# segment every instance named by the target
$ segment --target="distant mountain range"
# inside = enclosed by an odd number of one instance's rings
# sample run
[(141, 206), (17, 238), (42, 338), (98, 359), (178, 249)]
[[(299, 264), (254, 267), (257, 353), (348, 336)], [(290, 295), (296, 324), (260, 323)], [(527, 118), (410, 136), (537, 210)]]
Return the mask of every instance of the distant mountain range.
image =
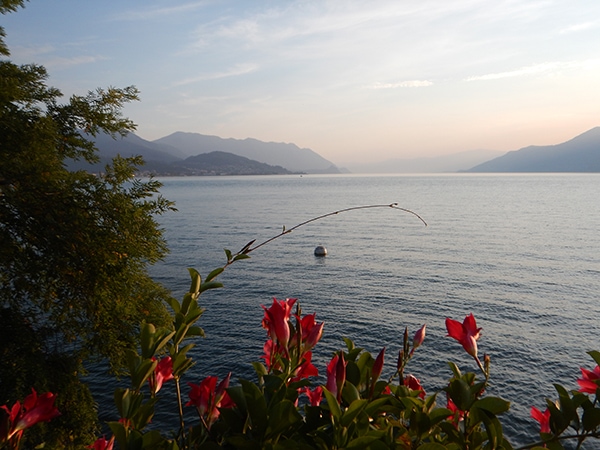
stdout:
[(509, 152), (504, 155), (478, 165), (467, 170), (467, 172), (600, 172), (600, 127), (596, 127), (564, 143), (546, 146), (529, 146), (516, 151)]
[(265, 142), (254, 139), (229, 139), (192, 133), (177, 132), (154, 141), (147, 141), (132, 133), (123, 138), (114, 139), (107, 135), (100, 135), (95, 140), (101, 159), (101, 168), (117, 154), (124, 156), (141, 155), (146, 162), (144, 170), (159, 175), (246, 175), (300, 173), (341, 173), (339, 168), (310, 149), (300, 148), (294, 144)]
[[(147, 141), (132, 133), (123, 138), (114, 139), (106, 135), (97, 136), (96, 142), (102, 162), (91, 169), (99, 170), (117, 154), (124, 156), (141, 155), (146, 162), (144, 172), (160, 175), (244, 175), (302, 173), (314, 174), (318, 173), (331, 174), (346, 172), (312, 150), (287, 143), (264, 142), (254, 139), (229, 139), (192, 133), (177, 132), (154, 141)], [(383, 162), (349, 166), (350, 171), (358, 173), (439, 173), (462, 172), (600, 172), (600, 127), (596, 127), (564, 143), (546, 146), (531, 146), (506, 153), (495, 151), (477, 150), (436, 157), (408, 159), (391, 159)], [(73, 163), (74, 168), (91, 168), (81, 163)]]
[(389, 159), (384, 161), (364, 164), (349, 165), (347, 166), (350, 171), (358, 173), (443, 173), (456, 172), (475, 165), (489, 160), (503, 154), (501, 151), (485, 150), (473, 150), (459, 153), (434, 157), (406, 158)]

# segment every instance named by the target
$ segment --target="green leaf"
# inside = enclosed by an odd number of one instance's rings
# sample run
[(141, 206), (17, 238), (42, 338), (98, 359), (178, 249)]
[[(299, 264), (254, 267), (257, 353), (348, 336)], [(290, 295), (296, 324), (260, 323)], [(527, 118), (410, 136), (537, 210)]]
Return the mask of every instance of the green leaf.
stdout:
[(233, 259), (233, 261), (243, 260), (245, 259), (249, 259), (250, 257), (249, 255), (245, 254), (237, 254)]
[(447, 449), (444, 445), (437, 443), (425, 443), (416, 448), (418, 449), (416, 450), (447, 450)]
[(366, 436), (362, 436), (355, 439), (349, 442), (345, 448), (354, 450), (365, 449), (369, 448), (371, 444), (381, 438), (378, 436), (372, 436), (368, 435)]
[(586, 352), (595, 360), (596, 364), (600, 366), (600, 352), (595, 350), (593, 351)]
[(485, 410), (495, 415), (501, 414), (509, 410), (510, 406), (510, 402), (509, 402), (497, 397), (485, 397), (476, 401), (473, 405), (478, 408)]
[(201, 276), (198, 271), (192, 268), (188, 268), (191, 278), (191, 285), (189, 291), (190, 293), (194, 294), (198, 292), (202, 282), (202, 280)]
[(210, 282), (224, 271), (224, 269), (223, 267), (219, 267), (219, 268), (212, 270), (207, 276), (205, 282)]
[(466, 382), (461, 379), (453, 379), (450, 383), (445, 389), (456, 406), (462, 411), (468, 411), (474, 399), (471, 392), (470, 386)]
[(352, 402), (348, 408), (342, 415), (340, 423), (343, 427), (348, 427), (360, 413), (364, 410), (368, 403), (368, 400), (364, 399), (357, 399)]
[(201, 327), (197, 326), (191, 326), (188, 330), (185, 335), (186, 338), (191, 337), (198, 336), (205, 337), (205, 335), (204, 331)]
[(226, 253), (227, 261), (230, 262), (231, 262), (232, 256), (232, 252), (228, 249), (224, 249), (225, 255)]
[(266, 437), (278, 436), (288, 430), (303, 419), (297, 410), (294, 404), (288, 400), (284, 400), (274, 405), (269, 414), (269, 428)]
[(201, 284), (200, 291), (201, 293), (207, 290), (212, 289), (222, 288), (223, 286), (223, 284), (219, 282), (215, 282), (214, 281), (210, 282), (206, 282)]
[(582, 423), (585, 431), (591, 431), (596, 429), (600, 424), (600, 409), (596, 408), (588, 408), (584, 410), (582, 419)]
[(355, 385), (350, 382), (347, 380), (344, 384), (344, 386), (342, 390), (342, 397), (346, 402), (350, 404), (356, 400), (360, 399), (360, 394), (358, 390), (355, 386)]
[(323, 388), (323, 393), (325, 396), (330, 411), (332, 415), (338, 422), (341, 417), (342, 412), (339, 404), (334, 394), (331, 393), (327, 388)]
[(246, 380), (240, 380), (246, 402), (247, 409), (252, 425), (253, 430), (260, 436), (264, 436), (264, 434), (268, 424), (266, 400), (259, 388), (254, 384)]
[(170, 297), (165, 300), (176, 314), (177, 313), (180, 311), (181, 307), (181, 306), (177, 300), (174, 298)]
[(451, 368), (452, 372), (456, 378), (461, 378), (461, 372), (457, 365), (456, 364), (452, 362), (448, 362), (449, 367)]

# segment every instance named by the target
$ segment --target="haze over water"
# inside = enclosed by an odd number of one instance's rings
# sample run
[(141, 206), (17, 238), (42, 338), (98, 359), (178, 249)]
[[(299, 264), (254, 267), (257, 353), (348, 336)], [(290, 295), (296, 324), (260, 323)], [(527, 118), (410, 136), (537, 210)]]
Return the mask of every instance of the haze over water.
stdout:
[[(461, 320), (472, 311), (483, 330), (479, 345), (480, 354), (489, 353), (492, 363), (492, 386), (489, 393), (511, 400), (511, 412), (501, 420), (513, 444), (527, 443), (537, 436), (538, 425), (529, 417), (530, 406), (545, 407), (544, 397), (555, 398), (554, 381), (575, 390), (580, 366), (593, 367), (593, 361), (585, 352), (599, 348), (600, 239), (597, 232), (599, 223), (600, 174), (450, 175), (380, 176), (313, 176), (164, 178), (163, 195), (177, 202), (178, 212), (161, 218), (172, 253), (165, 261), (153, 268), (153, 273), (180, 297), (189, 285), (186, 267), (195, 267), (204, 275), (225, 262), (224, 247), (236, 251), (253, 238), (260, 242), (312, 217), (352, 206), (397, 203), (420, 214), (429, 224), (426, 228), (416, 217), (387, 207), (342, 213), (302, 227), (251, 254), (252, 258), (232, 265), (220, 278), (226, 288), (202, 294), (201, 303), (207, 310), (200, 323), (208, 335), (193, 350), (198, 363), (190, 380), (196, 382), (208, 374), (255, 379), (250, 363), (259, 360), (267, 333), (260, 326), (263, 311), (260, 304), (270, 304), (272, 298), (298, 297), (304, 313), (317, 312), (317, 321), (325, 321), (324, 337), (315, 350), (315, 362), (322, 375), (333, 351), (343, 347), (342, 336), (373, 353), (388, 347), (384, 376), (393, 372), (405, 325), (411, 334), (427, 322), (427, 338), (407, 370), (421, 380), (428, 394), (440, 389), (451, 374), (446, 362), (455, 361), (464, 372), (478, 369), (457, 342), (446, 336), (445, 317)], [(317, 259), (312, 252), (319, 243), (326, 246), (330, 255)]]

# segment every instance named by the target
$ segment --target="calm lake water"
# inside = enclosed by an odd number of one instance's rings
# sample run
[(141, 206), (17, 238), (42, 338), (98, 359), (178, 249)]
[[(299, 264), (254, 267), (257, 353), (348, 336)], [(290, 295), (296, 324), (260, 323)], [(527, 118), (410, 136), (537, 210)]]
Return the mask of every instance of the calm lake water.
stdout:
[[(346, 212), (306, 225), (254, 252), (251, 259), (234, 264), (219, 278), (226, 288), (207, 292), (200, 301), (207, 311), (200, 321), (207, 334), (192, 352), (198, 363), (188, 381), (198, 382), (208, 374), (255, 379), (250, 363), (259, 360), (266, 334), (261, 327), (262, 304), (269, 305), (273, 298), (298, 297), (304, 313), (317, 312), (317, 320), (325, 322), (324, 338), (315, 350), (316, 364), (322, 374), (333, 350), (343, 347), (342, 337), (348, 337), (373, 354), (387, 346), (386, 375), (393, 371), (406, 325), (412, 334), (425, 322), (428, 336), (407, 370), (421, 380), (427, 392), (439, 391), (451, 374), (446, 361), (455, 361), (464, 371), (476, 371), (476, 367), (457, 342), (446, 336), (445, 317), (461, 320), (472, 311), (483, 330), (479, 343), (480, 354), (489, 353), (492, 363), (492, 386), (488, 393), (511, 400), (511, 410), (502, 420), (506, 433), (514, 444), (528, 443), (537, 436), (538, 425), (528, 416), (531, 405), (543, 409), (545, 396), (555, 398), (553, 381), (575, 390), (580, 366), (593, 367), (593, 361), (585, 352), (600, 348), (600, 174), (550, 174), (486, 175), (458, 174), (448, 175), (362, 176), (355, 175), (315, 176), (165, 178), (162, 194), (175, 202), (178, 210), (161, 218), (172, 254), (151, 270), (155, 277), (181, 297), (190, 283), (186, 267), (194, 267), (204, 275), (225, 262), (224, 247), (236, 251), (253, 238), (261, 242), (307, 219), (349, 207), (398, 202), (400, 206), (415, 211), (427, 221), (427, 227), (412, 215), (388, 207)], [(324, 259), (313, 256), (313, 249), (322, 243), (330, 252)]]

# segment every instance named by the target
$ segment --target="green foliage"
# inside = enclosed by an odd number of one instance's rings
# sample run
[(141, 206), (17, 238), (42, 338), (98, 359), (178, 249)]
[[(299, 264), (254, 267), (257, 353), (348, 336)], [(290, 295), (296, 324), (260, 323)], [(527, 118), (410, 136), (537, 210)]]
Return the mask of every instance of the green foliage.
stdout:
[[(30, 339), (3, 339), (3, 353), (15, 362), (0, 366), (0, 399), (7, 403), (13, 402), (32, 386), (52, 388), (54, 379), (63, 376), (74, 381), (56, 389), (59, 399), (75, 398), (86, 389), (77, 381), (88, 358), (107, 358), (115, 372), (126, 366), (128, 351), (135, 346), (140, 322), (153, 323), (159, 328), (169, 321), (165, 303), (170, 294), (148, 276), (147, 267), (165, 256), (167, 248), (155, 216), (173, 208), (172, 204), (158, 194), (160, 183), (152, 179), (142, 181), (133, 176), (142, 159), (117, 157), (101, 174), (68, 170), (71, 160), (98, 161), (91, 138), (98, 134), (123, 135), (134, 129), (134, 124), (120, 114), (124, 104), (139, 98), (135, 87), (99, 89), (82, 96), (73, 96), (63, 104), (60, 91), (46, 85), (48, 75), (44, 67), (35, 64), (17, 65), (3, 58), (0, 68), (0, 317), (11, 318)], [(81, 402), (79, 409), (65, 408), (61, 419), (52, 422), (72, 427), (73, 436), (90, 435), (88, 430), (95, 429), (93, 401)], [(23, 1), (3, 0), (0, 6), (2, 14), (25, 6)], [(8, 52), (0, 29), (0, 55), (8, 56)], [(63, 370), (57, 370), (52, 361), (62, 361)]]

